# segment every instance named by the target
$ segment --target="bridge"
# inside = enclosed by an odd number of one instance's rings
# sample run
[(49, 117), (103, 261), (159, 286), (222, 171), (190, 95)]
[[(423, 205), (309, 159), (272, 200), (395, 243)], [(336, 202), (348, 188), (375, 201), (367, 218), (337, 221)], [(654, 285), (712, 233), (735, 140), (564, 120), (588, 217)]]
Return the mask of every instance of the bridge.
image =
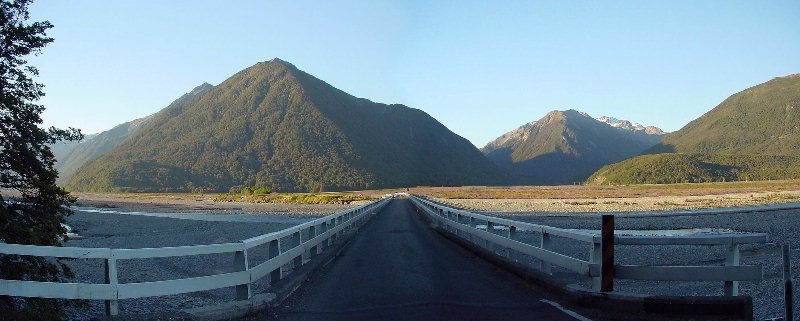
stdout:
[[(0, 254), (96, 259), (105, 261), (105, 282), (101, 284), (41, 282), (20, 280), (0, 280), (0, 295), (49, 298), (103, 300), (108, 315), (120, 314), (119, 300), (169, 295), (232, 287), (236, 294), (224, 308), (233, 313), (269, 307), (269, 317), (280, 319), (519, 319), (586, 320), (584, 316), (564, 308), (558, 301), (568, 298), (571, 304), (583, 302), (589, 305), (606, 304), (647, 311), (640, 297), (629, 297), (613, 292), (614, 279), (662, 281), (719, 281), (729, 299), (712, 301), (719, 307), (747, 312), (748, 297), (738, 296), (738, 281), (761, 281), (763, 274), (762, 267), (739, 265), (740, 244), (767, 242), (768, 236), (761, 233), (688, 236), (626, 236), (613, 234), (613, 221), (599, 232), (570, 230), (505, 219), (462, 210), (412, 195), (399, 198), (387, 198), (317, 219), (283, 230), (232, 243), (160, 248), (129, 249), (49, 247), (0, 243)], [(136, 283), (119, 283), (117, 260), (206, 255), (217, 253), (232, 253), (234, 271), (206, 276)], [(644, 245), (721, 246), (727, 249), (726, 265), (682, 266), (661, 266), (655, 263), (645, 266), (616, 264), (613, 258), (615, 247)], [(570, 286), (544, 291), (556, 269), (586, 280), (587, 287)], [(253, 283), (265, 280), (276, 287), (292, 277), (309, 281), (294, 286), (282, 297), (270, 286), (265, 293), (253, 293)], [(588, 259), (558, 252), (554, 242), (574, 242), (587, 245)], [(326, 267), (314, 273), (305, 272), (303, 266), (321, 265), (320, 259), (335, 256)], [(691, 306), (697, 302), (677, 302), (666, 304), (672, 307)], [(539, 286), (523, 279), (540, 279)]]

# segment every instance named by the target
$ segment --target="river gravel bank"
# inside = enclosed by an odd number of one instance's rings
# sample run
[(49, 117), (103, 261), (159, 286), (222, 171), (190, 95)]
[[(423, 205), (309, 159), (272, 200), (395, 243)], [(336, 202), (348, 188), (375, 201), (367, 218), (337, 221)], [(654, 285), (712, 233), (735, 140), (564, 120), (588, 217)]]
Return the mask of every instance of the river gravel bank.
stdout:
[(155, 213), (188, 213), (241, 214), (274, 214), (279, 213), (313, 215), (321, 215), (347, 209), (363, 204), (365, 202), (355, 202), (351, 204), (294, 204), (272, 203), (224, 202), (215, 202), (216, 194), (142, 194), (132, 193), (128, 194), (106, 193), (73, 193), (77, 198), (76, 206), (80, 207), (113, 209), (123, 211), (132, 212), (137, 211)]
[[(67, 218), (67, 223), (80, 238), (68, 241), (65, 246), (111, 248), (139, 248), (181, 246), (233, 242), (291, 227), (314, 218), (309, 215), (263, 214), (233, 214), (223, 215), (195, 213), (185, 214), (154, 213), (122, 214), (106, 209), (84, 209)], [(150, 259), (118, 260), (119, 283), (155, 281), (233, 272), (233, 253)], [(156, 313), (160, 315), (175, 315), (184, 309), (209, 305), (232, 300), (235, 296), (233, 288), (159, 297), (119, 300), (121, 315)], [(97, 259), (78, 259), (66, 261), (76, 274), (74, 282), (104, 283), (104, 261)], [(72, 310), (72, 316), (78, 319), (87, 319), (103, 315), (103, 301), (90, 301), (90, 308), (86, 310)], [(266, 260), (266, 250), (259, 248), (248, 253), (251, 263)], [(257, 293), (267, 286), (260, 282), (255, 284), (253, 291)]]
[(800, 202), (800, 191), (795, 190), (737, 193), (713, 195), (687, 195), (622, 197), (566, 198), (510, 199), (486, 199), (474, 198), (470, 199), (448, 198), (435, 198), (440, 202), (471, 210), (485, 211), (542, 212), (577, 213), (592, 212), (626, 212), (676, 210), (686, 210), (735, 207)]
[[(82, 239), (70, 240), (66, 246), (127, 248), (178, 246), (232, 242), (283, 229), (317, 217), (322, 214), (215, 214), (206, 212), (180, 213), (143, 213), (134, 208), (123, 210), (119, 208), (81, 208), (66, 221)], [(742, 247), (741, 263), (764, 266), (765, 281), (757, 283), (741, 282), (741, 293), (751, 295), (754, 302), (754, 311), (756, 319), (766, 319), (780, 316), (782, 309), (782, 281), (780, 245), (787, 242), (793, 246), (793, 266), (798, 267), (800, 210), (793, 209), (761, 212), (736, 212), (723, 214), (649, 213), (620, 213), (616, 221), (617, 229), (644, 230), (705, 229), (744, 232), (762, 232), (770, 234), (770, 243), (746, 245)], [(232, 271), (233, 254), (118, 261), (120, 283), (151, 281), (207, 275)], [(723, 247), (662, 246), (626, 246), (617, 248), (617, 261), (623, 264), (681, 265), (723, 265), (725, 252)], [(121, 314), (137, 314), (157, 312), (161, 315), (173, 315), (184, 309), (215, 304), (235, 298), (233, 288), (186, 294), (120, 301)], [(688, 283), (628, 281), (620, 280), (615, 284), (618, 291), (653, 294), (678, 295), (718, 295), (722, 293), (722, 282)], [(565, 228), (586, 229), (598, 229), (601, 218), (595, 213), (578, 213), (484, 212), (488, 214), (517, 220)], [(103, 260), (69, 260), (76, 273), (76, 282), (103, 283)], [(557, 252), (588, 260), (590, 245), (554, 237)], [(92, 301), (89, 311), (73, 311), (75, 318), (84, 319), (103, 315), (102, 301)], [(568, 283), (587, 284), (585, 279), (555, 268), (555, 276)], [(264, 261), (266, 251), (252, 251), (250, 263)], [(537, 244), (539, 235), (519, 233), (520, 240)], [(263, 281), (254, 285), (253, 290), (256, 294), (267, 287)], [(800, 281), (796, 267), (792, 274), (796, 284)]]

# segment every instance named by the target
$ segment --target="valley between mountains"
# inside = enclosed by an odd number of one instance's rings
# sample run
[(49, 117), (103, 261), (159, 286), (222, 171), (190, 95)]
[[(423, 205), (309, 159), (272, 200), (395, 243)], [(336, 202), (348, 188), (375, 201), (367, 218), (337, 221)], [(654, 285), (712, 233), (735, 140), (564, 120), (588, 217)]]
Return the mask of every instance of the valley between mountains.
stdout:
[(61, 175), (58, 182), (69, 190), (79, 192), (241, 192), (244, 187), (265, 187), (278, 192), (317, 192), (434, 186), (566, 185), (575, 184), (660, 184), (799, 179), (800, 171), (800, 75), (782, 76), (735, 94), (677, 132), (667, 133), (655, 126), (639, 124), (605, 115), (596, 118), (577, 110), (556, 110), (506, 133), (480, 149), (421, 110), (402, 105), (377, 103), (348, 94), (278, 58), (242, 70), (216, 86), (204, 82), (156, 113), (124, 123), (79, 142), (54, 144), (53, 149)]

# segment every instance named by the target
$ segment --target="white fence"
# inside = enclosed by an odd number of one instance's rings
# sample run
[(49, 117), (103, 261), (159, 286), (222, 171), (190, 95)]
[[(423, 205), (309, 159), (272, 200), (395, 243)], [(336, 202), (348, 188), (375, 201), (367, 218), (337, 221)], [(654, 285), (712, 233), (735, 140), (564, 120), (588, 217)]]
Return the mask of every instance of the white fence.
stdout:
[[(602, 257), (601, 236), (597, 234), (516, 221), (473, 213), (465, 210), (456, 209), (412, 195), (410, 199), (442, 228), (487, 249), (493, 244), (506, 249), (504, 253), (512, 259), (516, 252), (526, 254), (541, 261), (539, 268), (543, 273), (552, 274), (552, 264), (588, 277), (593, 290), (600, 291), (600, 284)], [(614, 236), (614, 245), (619, 246), (644, 245), (724, 246), (728, 248), (725, 266), (658, 266), (614, 265), (612, 276), (617, 279), (649, 280), (654, 281), (717, 281), (724, 282), (725, 295), (731, 296), (738, 295), (738, 281), (760, 281), (763, 277), (762, 266), (740, 266), (740, 245), (747, 243), (759, 243), (768, 241), (768, 235), (763, 233), (729, 234), (690, 236)], [(551, 235), (591, 244), (590, 260), (586, 261), (552, 251)], [(532, 232), (541, 234), (540, 242), (537, 246), (515, 240), (518, 231)], [(504, 227), (507, 232), (503, 235), (494, 233), (498, 227)], [(486, 229), (478, 229), (477, 224), (486, 225)]]
[[(269, 275), (272, 283), (284, 277), (286, 272), (280, 268), (291, 263), (296, 269), (346, 231), (363, 223), (390, 201), (385, 198), (368, 204), (333, 214), (286, 229), (233, 243), (173, 247), (126, 249), (63, 247), (38, 246), (0, 243), (0, 254), (51, 257), (95, 259), (105, 259), (105, 284), (44, 282), (13, 280), (0, 280), (0, 295), (30, 297), (73, 299), (104, 300), (107, 315), (118, 315), (118, 300), (136, 298), (170, 295), (236, 286), (237, 300), (246, 300), (252, 297), (251, 284)], [(235, 272), (188, 278), (136, 283), (118, 283), (117, 260), (204, 255), (219, 253), (234, 253)], [(267, 244), (270, 253), (267, 260), (251, 267), (248, 261), (248, 249)], [(291, 242), (284, 244), (284, 238), (290, 238)]]

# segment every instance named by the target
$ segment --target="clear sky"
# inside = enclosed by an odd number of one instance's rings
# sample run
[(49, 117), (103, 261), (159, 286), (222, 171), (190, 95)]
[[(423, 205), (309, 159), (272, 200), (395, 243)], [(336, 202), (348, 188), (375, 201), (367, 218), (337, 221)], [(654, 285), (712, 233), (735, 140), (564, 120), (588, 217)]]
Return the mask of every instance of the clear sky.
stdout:
[(596, 117), (607, 115), (675, 131), (712, 108), (729, 95), (772, 78), (800, 72), (800, 1), (407, 1), (102, 1), (38, 0), (30, 9), (33, 20), (48, 20), (56, 26), (48, 34), (56, 39), (40, 56), (28, 60), (42, 71), (38, 80), (46, 85), (44, 125), (80, 127), (86, 134), (104, 131), (118, 124), (156, 112), (204, 81), (216, 85), (235, 73), (256, 63), (278, 57), (352, 95), (384, 103), (399, 103), (421, 109), (479, 147), (503, 133), (542, 116), (550, 110), (577, 109)]

